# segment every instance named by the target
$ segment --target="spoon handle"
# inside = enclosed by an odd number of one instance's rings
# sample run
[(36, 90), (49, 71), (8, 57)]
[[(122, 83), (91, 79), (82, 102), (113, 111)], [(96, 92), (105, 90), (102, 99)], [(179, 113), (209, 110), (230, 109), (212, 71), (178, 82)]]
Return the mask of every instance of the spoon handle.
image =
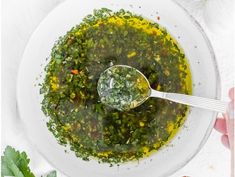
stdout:
[(156, 97), (166, 99), (175, 102), (187, 105), (196, 107), (210, 110), (215, 111), (222, 113), (225, 113), (227, 108), (228, 103), (218, 100), (207, 98), (200, 97), (188, 95), (175, 93), (169, 93), (157, 91), (152, 89), (150, 97)]

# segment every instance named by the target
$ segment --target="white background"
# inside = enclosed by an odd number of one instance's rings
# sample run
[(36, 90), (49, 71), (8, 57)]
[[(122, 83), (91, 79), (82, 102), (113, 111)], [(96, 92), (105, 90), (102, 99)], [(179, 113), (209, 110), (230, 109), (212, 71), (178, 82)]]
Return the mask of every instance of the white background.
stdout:
[[(16, 96), (15, 94), (17, 73), (20, 61), (25, 47), (32, 33), (43, 18), (55, 7), (65, 0), (3, 0), (2, 7), (2, 145), (2, 152), (6, 145), (10, 145), (16, 148), (27, 152), (31, 160), (30, 165), (33, 172), (38, 176), (54, 169), (37, 153), (26, 139), (17, 113)], [(222, 82), (222, 96), (223, 100), (227, 100), (227, 92), (229, 88), (233, 86), (234, 82), (233, 78), (234, 68), (233, 44), (231, 22), (232, 0), (209, 0), (205, 1), (195, 0), (177, 0), (196, 18), (203, 27), (212, 43), (218, 61)], [(195, 158), (184, 167), (170, 177), (181, 177), (185, 176), (196, 177), (229, 177), (230, 167), (230, 151), (223, 147), (220, 141), (220, 134), (213, 130), (211, 135), (205, 145)], [(58, 177), (64, 177), (64, 175), (58, 173)]]

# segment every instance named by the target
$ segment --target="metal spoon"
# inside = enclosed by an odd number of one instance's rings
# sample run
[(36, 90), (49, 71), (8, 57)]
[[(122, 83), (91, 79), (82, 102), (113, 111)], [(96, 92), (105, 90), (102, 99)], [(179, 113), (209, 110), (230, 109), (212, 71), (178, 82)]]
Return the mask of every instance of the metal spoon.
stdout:
[[(213, 99), (194, 96), (182, 94), (174, 93), (170, 93), (158, 91), (151, 88), (148, 79), (138, 70), (132, 67), (125, 65), (114, 65), (103, 72), (100, 76), (97, 87), (97, 90), (102, 102), (105, 104), (122, 111), (131, 109), (136, 107), (140, 105), (146, 101), (150, 97), (155, 97), (160, 98), (187, 105), (219, 112), (226, 113), (227, 103), (222, 101)], [(138, 94), (138, 90), (140, 93), (142, 94)], [(134, 90), (135, 94), (132, 93)]]

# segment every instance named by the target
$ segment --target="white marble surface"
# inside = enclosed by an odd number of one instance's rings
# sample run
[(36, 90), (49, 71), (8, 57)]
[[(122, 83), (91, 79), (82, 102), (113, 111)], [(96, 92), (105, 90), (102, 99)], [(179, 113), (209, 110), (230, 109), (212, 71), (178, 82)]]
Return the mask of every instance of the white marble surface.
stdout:
[[(6, 145), (10, 145), (20, 150), (25, 150), (29, 155), (31, 159), (31, 169), (38, 175), (40, 175), (54, 169), (54, 168), (43, 159), (26, 139), (22, 129), (21, 123), (17, 114), (16, 96), (15, 94), (17, 73), (20, 61), (25, 47), (32, 33), (43, 18), (55, 7), (65, 0), (3, 0), (2, 3), (2, 83), (2, 142), (1, 146), (3, 150)], [(221, 74), (222, 84), (222, 99), (227, 100), (227, 90), (234, 85), (234, 64), (233, 41), (231, 37), (232, 31), (231, 25), (228, 25), (231, 18), (224, 19), (229, 13), (224, 10), (220, 16), (216, 17), (218, 20), (214, 21), (210, 17), (211, 10), (209, 5), (205, 6), (200, 0), (178, 0), (185, 7), (197, 18), (205, 30), (215, 50), (219, 65), (219, 69)], [(206, 144), (193, 160), (189, 162), (186, 166), (170, 177), (181, 177), (185, 176), (196, 177), (228, 177), (230, 171), (229, 167), (230, 163), (230, 155), (228, 150), (224, 148), (220, 142), (220, 134), (214, 131), (213, 131)], [(226, 9), (231, 5), (232, 1), (228, 0), (221, 0), (226, 7), (221, 9)], [(65, 177), (61, 173), (57, 173), (59, 177)], [(219, 1), (217, 0), (207, 0), (207, 2), (214, 3), (211, 1)]]

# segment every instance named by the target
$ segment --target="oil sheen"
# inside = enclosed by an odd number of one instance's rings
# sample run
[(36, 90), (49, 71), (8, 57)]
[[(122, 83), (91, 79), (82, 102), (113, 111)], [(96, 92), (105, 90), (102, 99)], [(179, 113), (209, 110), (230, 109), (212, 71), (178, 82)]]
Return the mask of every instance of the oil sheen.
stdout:
[(187, 94), (191, 94), (192, 86), (190, 68), (184, 53), (177, 42), (166, 30), (156, 23), (124, 10), (113, 12), (108, 9), (100, 9), (84, 18), (82, 23), (74, 27), (58, 40), (55, 44), (52, 50), (49, 64), (45, 68), (46, 75), (40, 89), (41, 94), (43, 94), (42, 109), (48, 119), (47, 125), (49, 130), (53, 133), (58, 142), (63, 145), (68, 145), (78, 158), (85, 160), (94, 158), (101, 162), (116, 164), (140, 159), (149, 155), (165, 145), (172, 139), (179, 130), (185, 121), (189, 107), (183, 105), (156, 98), (150, 98), (141, 105), (133, 109), (126, 111), (121, 111), (112, 108), (102, 103), (97, 92), (97, 84), (100, 74), (112, 65), (127, 65), (135, 68), (142, 72), (149, 81), (151, 88), (161, 91)]

